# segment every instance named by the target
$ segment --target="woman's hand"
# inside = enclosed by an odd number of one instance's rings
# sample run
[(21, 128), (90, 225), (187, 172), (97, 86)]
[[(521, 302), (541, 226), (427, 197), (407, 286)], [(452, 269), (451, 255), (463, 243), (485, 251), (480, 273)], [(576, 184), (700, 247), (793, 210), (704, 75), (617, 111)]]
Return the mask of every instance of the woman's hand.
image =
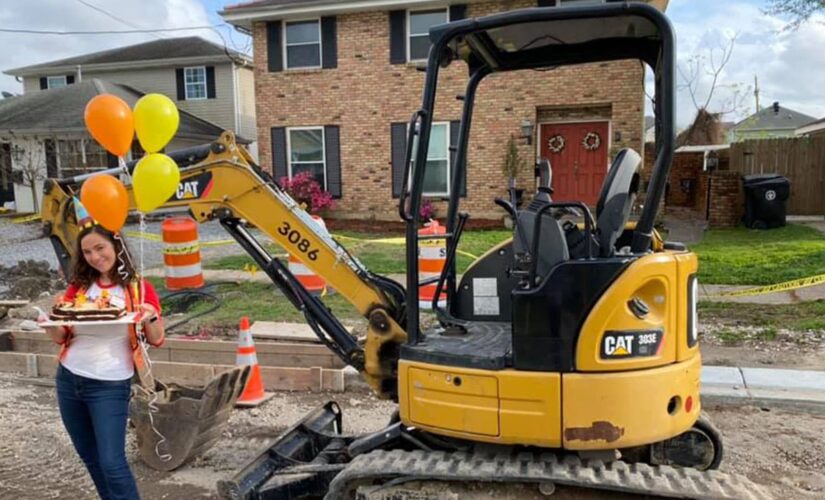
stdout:
[(154, 306), (148, 303), (144, 303), (139, 305), (139, 310), (141, 313), (141, 322), (145, 326), (158, 318), (158, 313)]
[(144, 303), (139, 306), (139, 310), (142, 314), (141, 318), (141, 322), (145, 334), (150, 344), (157, 347), (163, 343), (164, 339), (164, 330), (162, 321), (157, 321), (160, 317), (156, 308), (150, 304)]

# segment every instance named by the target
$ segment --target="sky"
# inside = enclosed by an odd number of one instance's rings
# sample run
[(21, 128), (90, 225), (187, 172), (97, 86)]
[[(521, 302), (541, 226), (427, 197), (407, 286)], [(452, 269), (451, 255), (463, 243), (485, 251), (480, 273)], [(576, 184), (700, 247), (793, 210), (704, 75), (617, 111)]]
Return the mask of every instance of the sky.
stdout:
[[(825, 117), (825, 16), (818, 15), (795, 31), (783, 31), (786, 21), (766, 14), (762, 11), (768, 0), (671, 0), (667, 13), (676, 30), (678, 60), (685, 74), (690, 73), (689, 61), (698, 57), (702, 58), (695, 96), (701, 103), (706, 99), (711, 77), (706, 74), (711, 54), (718, 59), (721, 49), (732, 37), (736, 39), (730, 59), (719, 76), (713, 99), (708, 107), (710, 111), (735, 110), (724, 115), (724, 121), (737, 121), (755, 112), (754, 76), (758, 77), (761, 107), (777, 101), (783, 106), (819, 118)], [(217, 12), (237, 0), (0, 0), (0, 27), (21, 29), (73, 31), (173, 28), (212, 25), (217, 28), (149, 34), (65, 35), (41, 35), (0, 32), (0, 71), (166, 37), (198, 35), (242, 52), (250, 52), (250, 39), (223, 22)], [(690, 94), (685, 88), (679, 88), (677, 103), (677, 124), (683, 127), (690, 123), (697, 111)], [(22, 92), (22, 85), (9, 75), (0, 75), (0, 90), (17, 94)], [(738, 89), (738, 106), (731, 106), (732, 89)]]

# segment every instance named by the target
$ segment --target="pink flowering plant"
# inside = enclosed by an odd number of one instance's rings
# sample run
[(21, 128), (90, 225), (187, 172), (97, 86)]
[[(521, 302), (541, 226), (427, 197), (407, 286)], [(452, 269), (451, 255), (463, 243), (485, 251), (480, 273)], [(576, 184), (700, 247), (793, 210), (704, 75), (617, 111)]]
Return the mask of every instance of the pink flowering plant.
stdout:
[(423, 221), (427, 221), (436, 217), (437, 210), (431, 200), (427, 198), (423, 198), (419, 208), (419, 219)]
[(285, 176), (280, 178), (279, 184), (297, 203), (301, 205), (309, 212), (314, 214), (334, 207), (334, 201), (331, 194), (323, 190), (310, 172), (306, 171), (294, 175), (291, 179)]

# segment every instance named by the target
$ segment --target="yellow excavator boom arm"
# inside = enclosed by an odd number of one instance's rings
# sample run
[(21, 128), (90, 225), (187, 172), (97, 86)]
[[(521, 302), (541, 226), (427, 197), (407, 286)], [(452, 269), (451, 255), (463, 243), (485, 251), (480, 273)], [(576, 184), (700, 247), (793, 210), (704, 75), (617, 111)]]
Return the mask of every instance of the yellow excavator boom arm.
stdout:
[[(383, 348), (387, 342), (398, 344), (405, 342), (406, 334), (398, 321), (403, 321), (403, 294), (390, 294), (380, 285), (388, 280), (373, 275), (315, 223), (307, 213), (264, 172), (257, 167), (248, 152), (236, 143), (232, 134), (226, 131), (210, 148), (204, 158), (190, 165), (181, 167), (181, 179), (177, 193), (164, 204), (163, 208), (187, 207), (195, 219), (201, 222), (217, 219), (246, 238), (242, 244), (277, 283), (287, 287), (286, 292), (300, 308), (309, 301), (318, 300), (305, 293), (297, 293), (295, 288), (300, 286), (274, 258), (245, 231), (243, 222), (253, 225), (301, 261), (351, 303), (370, 322), (363, 350), (356, 348), (354, 339), (347, 340), (341, 331), (330, 332), (335, 326), (323, 322), (338, 322), (328, 313), (325, 320), (307, 317), (311, 325), (317, 320), (327, 337), (324, 341), (348, 344), (345, 361), (361, 370), (367, 380), (380, 396), (395, 397), (395, 359), (383, 359), (379, 353), (398, 351)], [(78, 229), (74, 215), (72, 197), (85, 176), (67, 180), (50, 180), (46, 183), (41, 214), (45, 230), (54, 244), (64, 266), (73, 251)], [(127, 184), (130, 210), (136, 208), (133, 189)], [(312, 313), (312, 307), (306, 307), (304, 311)]]

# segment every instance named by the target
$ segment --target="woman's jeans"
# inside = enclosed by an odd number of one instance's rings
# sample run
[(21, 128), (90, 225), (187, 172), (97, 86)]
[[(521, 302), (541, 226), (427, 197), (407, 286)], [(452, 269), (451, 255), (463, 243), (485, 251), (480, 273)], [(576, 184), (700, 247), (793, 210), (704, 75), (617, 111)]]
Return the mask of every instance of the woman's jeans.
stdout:
[(126, 427), (131, 386), (131, 380), (113, 381), (96, 380), (76, 375), (59, 364), (56, 379), (58, 404), (63, 422), (78, 454), (86, 466), (102, 499), (107, 500), (126, 499), (130, 500), (139, 499), (136, 483), (127, 463), (125, 452)]

